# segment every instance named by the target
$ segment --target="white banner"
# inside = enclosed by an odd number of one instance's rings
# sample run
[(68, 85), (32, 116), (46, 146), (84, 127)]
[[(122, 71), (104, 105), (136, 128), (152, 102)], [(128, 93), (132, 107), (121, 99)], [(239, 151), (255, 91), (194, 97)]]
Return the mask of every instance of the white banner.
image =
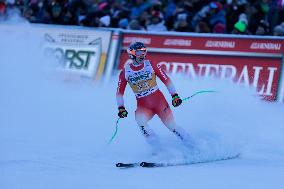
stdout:
[(23, 27), (26, 27), (29, 35), (35, 35), (40, 36), (42, 43), (41, 47), (43, 48), (44, 53), (46, 56), (46, 60), (53, 64), (55, 59), (58, 68), (63, 71), (75, 75), (87, 77), (93, 79), (99, 79), (103, 74), (106, 68), (106, 63), (109, 50), (111, 42), (112, 31), (108, 30), (101, 30), (92, 28), (88, 28), (76, 26), (66, 26), (50, 25), (32, 24), (26, 25), (4, 24), (0, 25), (0, 29), (6, 32), (21, 31)]
[(104, 71), (106, 65), (106, 61), (111, 37), (111, 31), (88, 29), (90, 28), (61, 26), (50, 27), (46, 27), (46, 25), (36, 25), (36, 30), (43, 32), (43, 36), (45, 40), (44, 49), (46, 55), (53, 55), (58, 61), (60, 67), (69, 72), (83, 76), (97, 79), (101, 77)]
[(83, 45), (77, 46), (65, 44), (47, 43), (44, 48), (45, 48), (45, 54), (50, 56), (55, 56), (59, 64), (59, 67), (62, 68), (71, 73), (82, 75), (89, 77), (94, 77), (98, 69), (100, 63), (100, 59), (102, 55), (101, 41), (99, 38), (98, 43), (90, 45)]

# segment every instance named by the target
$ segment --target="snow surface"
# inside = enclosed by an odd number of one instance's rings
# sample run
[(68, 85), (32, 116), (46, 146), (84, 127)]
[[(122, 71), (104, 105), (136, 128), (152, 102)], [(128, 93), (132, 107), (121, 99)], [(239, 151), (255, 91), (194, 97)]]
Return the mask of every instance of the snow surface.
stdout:
[[(171, 76), (180, 95), (184, 98), (200, 90), (216, 90), (216, 93), (200, 94), (185, 102), (179, 108), (173, 108), (177, 123), (188, 131), (196, 142), (201, 155), (189, 155), (178, 139), (164, 127), (156, 116), (149, 124), (161, 139), (165, 150), (153, 158), (151, 150), (144, 141), (134, 120), (135, 98), (128, 86), (125, 95), (125, 103), (130, 115), (126, 119), (120, 119), (118, 133), (113, 142), (108, 145), (109, 140), (114, 132), (117, 115), (115, 96), (117, 79), (115, 75), (110, 83), (94, 83), (86, 79), (75, 79), (55, 70), (55, 63), (50, 59), (42, 58), (40, 47), (42, 43), (40, 36), (29, 32), (29, 25), (23, 25), (22, 31), (0, 32), (0, 52), (1, 56), (0, 85), (0, 189), (103, 189), (186, 188), (216, 188), (220, 189), (235, 188), (253, 188), (262, 189), (283, 187), (284, 169), (284, 111), (283, 104), (269, 103), (262, 101), (255, 95), (253, 90), (242, 86), (237, 86), (228, 81), (223, 81), (204, 79), (189, 79), (184, 76)], [(188, 161), (192, 158), (211, 159), (241, 153), (241, 157), (238, 159), (186, 166), (147, 169), (143, 168), (119, 169), (114, 166), (117, 161), (128, 162), (146, 160), (167, 161)], [(164, 86), (159, 81), (159, 86), (169, 101), (170, 96)]]

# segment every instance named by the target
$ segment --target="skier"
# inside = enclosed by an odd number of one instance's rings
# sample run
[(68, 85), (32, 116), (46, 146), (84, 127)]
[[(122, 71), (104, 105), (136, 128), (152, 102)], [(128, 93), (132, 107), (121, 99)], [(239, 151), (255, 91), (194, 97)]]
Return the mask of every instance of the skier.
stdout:
[(172, 97), (172, 105), (177, 108), (182, 102), (171, 80), (158, 64), (155, 64), (145, 59), (147, 51), (145, 45), (141, 42), (135, 42), (128, 47), (127, 52), (132, 62), (125, 65), (124, 69), (120, 72), (116, 96), (118, 108), (118, 115), (121, 119), (127, 117), (128, 113), (126, 109), (125, 109), (123, 96), (127, 83), (129, 84), (135, 94), (137, 102), (137, 108), (135, 112), (135, 119), (142, 133), (146, 140), (153, 148), (153, 150), (157, 150), (161, 149), (160, 143), (155, 133), (149, 128), (148, 121), (152, 119), (154, 115), (158, 115), (164, 125), (178, 137), (184, 144), (187, 148), (192, 149), (193, 145), (191, 138), (187, 132), (181, 127), (177, 126), (171, 109), (164, 96), (157, 86), (156, 75), (165, 84)]

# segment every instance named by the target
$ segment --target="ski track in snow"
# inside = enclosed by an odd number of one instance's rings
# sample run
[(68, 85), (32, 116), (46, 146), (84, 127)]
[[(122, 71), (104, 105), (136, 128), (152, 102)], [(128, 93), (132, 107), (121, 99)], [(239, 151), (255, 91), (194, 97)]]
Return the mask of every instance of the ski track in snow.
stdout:
[[(120, 120), (118, 134), (110, 145), (106, 144), (114, 132), (117, 113), (115, 97), (117, 79), (115, 74), (109, 83), (94, 83), (86, 79), (71, 79), (63, 73), (56, 70), (51, 59), (44, 59), (39, 51), (41, 43), (40, 37), (28, 32), (29, 25), (25, 25), (23, 31), (11, 33), (0, 33), (1, 60), (0, 81), (1, 92), (0, 109), (0, 189), (24, 189), (95, 188), (188, 188), (280, 188), (284, 172), (284, 143), (283, 139), (284, 127), (284, 113), (283, 104), (269, 103), (260, 100), (255, 94), (254, 90), (225, 81), (210, 79), (194, 79), (179, 75), (171, 76), (182, 99), (199, 90), (216, 90), (216, 93), (200, 94), (185, 102), (179, 108), (173, 108), (177, 123), (184, 128), (192, 135), (200, 154), (190, 154), (181, 143), (165, 128), (157, 117), (150, 121), (150, 125), (160, 138), (165, 148), (156, 156), (152, 156), (150, 147), (146, 144), (137, 127), (134, 118), (134, 113), (136, 105), (135, 98), (128, 86), (125, 93), (125, 104), (129, 114), (128, 118)], [(173, 162), (198, 160), (215, 159), (238, 153), (242, 153), (240, 158), (232, 160), (186, 166), (147, 169), (135, 168), (124, 170), (117, 169), (114, 165), (118, 162), (157, 161)], [(170, 103), (170, 96), (164, 86), (158, 81), (160, 88)]]

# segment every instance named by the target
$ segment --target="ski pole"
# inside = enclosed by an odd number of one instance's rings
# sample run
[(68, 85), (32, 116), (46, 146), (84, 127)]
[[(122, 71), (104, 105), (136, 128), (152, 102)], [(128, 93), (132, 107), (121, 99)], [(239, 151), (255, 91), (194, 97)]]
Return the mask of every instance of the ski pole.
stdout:
[(204, 93), (209, 93), (216, 92), (218, 91), (210, 90), (200, 90), (202, 91), (198, 91), (193, 94), (190, 96), (183, 99), (181, 100), (184, 101), (185, 101), (199, 94)]
[(108, 143), (109, 144), (112, 142), (117, 134), (118, 130), (118, 126), (119, 120), (122, 118), (119, 117), (116, 122), (116, 124), (115, 131), (113, 135), (110, 139)]

